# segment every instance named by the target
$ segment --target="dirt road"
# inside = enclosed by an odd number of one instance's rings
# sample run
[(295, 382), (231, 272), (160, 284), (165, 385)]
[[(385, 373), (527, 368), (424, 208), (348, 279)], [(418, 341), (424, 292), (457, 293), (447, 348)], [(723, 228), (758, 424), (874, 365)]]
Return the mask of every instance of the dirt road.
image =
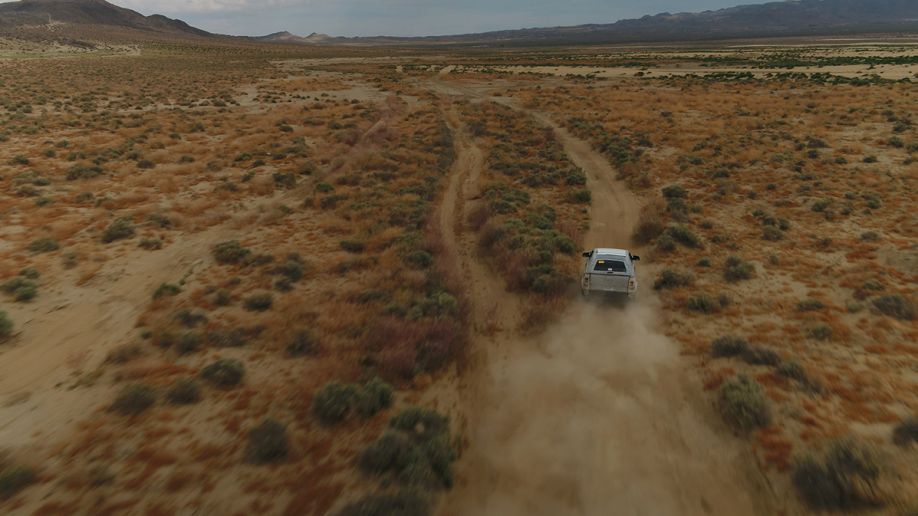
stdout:
[[(463, 229), (463, 208), (475, 195), (475, 181), (485, 160), (455, 115), (451, 123), (456, 135), (457, 160), (440, 217), (448, 250), (454, 251), (470, 289), (474, 330), (473, 366), (463, 390), (469, 446), (459, 463), (457, 487), (441, 502), (440, 515), (610, 515), (774, 514), (777, 504), (744, 445), (724, 430), (701, 396), (699, 385), (686, 374), (688, 366), (680, 357), (678, 345), (660, 333), (658, 303), (646, 277), (639, 301), (620, 308), (577, 302), (543, 335), (530, 339), (517, 334), (515, 323), (523, 298), (503, 292), (503, 282), (477, 261), (470, 232)], [(592, 222), (585, 247), (627, 245), (639, 212), (637, 200), (617, 181), (610, 165), (601, 155), (541, 114), (529, 113), (540, 122), (553, 128), (572, 161), (586, 171), (593, 196)], [(468, 99), (470, 89), (454, 89), (438, 80), (435, 91)], [(512, 100), (491, 99), (514, 107)]]

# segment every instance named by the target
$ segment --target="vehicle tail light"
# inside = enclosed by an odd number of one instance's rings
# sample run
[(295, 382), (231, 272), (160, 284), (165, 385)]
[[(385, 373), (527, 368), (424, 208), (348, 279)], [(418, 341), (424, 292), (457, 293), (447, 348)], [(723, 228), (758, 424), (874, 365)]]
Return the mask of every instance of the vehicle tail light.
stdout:
[(629, 291), (633, 291), (636, 290), (636, 282), (632, 277), (630, 280), (629, 278), (628, 289)]

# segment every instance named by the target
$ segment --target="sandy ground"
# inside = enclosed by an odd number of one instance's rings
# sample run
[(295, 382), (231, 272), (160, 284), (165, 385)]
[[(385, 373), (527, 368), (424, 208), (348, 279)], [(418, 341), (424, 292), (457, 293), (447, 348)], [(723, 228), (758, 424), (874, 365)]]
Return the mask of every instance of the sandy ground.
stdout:
[[(483, 159), (474, 142), (454, 120), (458, 157), (440, 216), (448, 251), (456, 253), (470, 289), (474, 330), (473, 370), (462, 385), (470, 444), (458, 466), (458, 484), (440, 505), (440, 515), (580, 514), (584, 515), (617, 514), (774, 514), (779, 504), (741, 442), (708, 421), (714, 421), (679, 355), (678, 345), (660, 333), (658, 302), (646, 286), (639, 302), (622, 307), (576, 302), (541, 337), (522, 336), (516, 329), (523, 300), (500, 289), (502, 282), (478, 262), (469, 233), (463, 231), (463, 207), (474, 201)], [(612, 167), (585, 142), (575, 138), (544, 116), (533, 114), (542, 123), (553, 127), (571, 160), (587, 172), (593, 197), (592, 224), (586, 239), (587, 247), (628, 241), (639, 212), (637, 200), (616, 180)], [(437, 83), (436, 90), (466, 96), (467, 91)]]

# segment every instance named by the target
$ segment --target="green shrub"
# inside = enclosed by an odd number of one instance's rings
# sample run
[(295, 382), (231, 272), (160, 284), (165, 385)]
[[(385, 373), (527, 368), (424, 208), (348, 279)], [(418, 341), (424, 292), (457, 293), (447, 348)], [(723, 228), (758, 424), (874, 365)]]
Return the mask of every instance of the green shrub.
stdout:
[(666, 233), (669, 236), (676, 242), (687, 247), (696, 249), (702, 247), (702, 243), (699, 237), (686, 226), (682, 225), (674, 225), (667, 228)]
[(900, 295), (884, 295), (873, 300), (873, 305), (880, 313), (893, 318), (906, 321), (911, 321), (915, 319), (915, 307), (911, 301)]
[(754, 365), (765, 365), (774, 367), (780, 365), (782, 361), (779, 355), (774, 351), (766, 348), (758, 347), (748, 347), (742, 354), (742, 359), (747, 363)]
[(26, 302), (35, 298), (37, 294), (37, 285), (34, 281), (22, 276), (18, 276), (0, 285), (0, 290), (12, 296), (16, 302)]
[(683, 273), (669, 269), (664, 269), (654, 284), (653, 289), (658, 290), (671, 289), (689, 286), (693, 284), (693, 279), (691, 275), (687, 273)]
[(918, 417), (912, 416), (901, 421), (893, 430), (893, 441), (896, 445), (905, 447), (913, 443), (918, 443)]
[(587, 204), (591, 203), (592, 199), (592, 195), (590, 190), (586, 189), (580, 189), (572, 192), (568, 195), (568, 201), (572, 203), (583, 204)]
[(824, 341), (824, 340), (828, 340), (832, 337), (833, 333), (832, 328), (825, 324), (819, 324), (812, 327), (807, 330), (807, 336), (812, 339)]
[(754, 429), (767, 426), (771, 420), (771, 413), (762, 387), (754, 380), (744, 375), (740, 375), (722, 384), (720, 388), (718, 398), (718, 407), (725, 421), (736, 430), (743, 432), (747, 432)]
[(752, 263), (744, 261), (738, 257), (732, 256), (727, 259), (725, 264), (724, 275), (724, 279), (729, 282), (736, 282), (750, 279), (755, 277), (755, 268)]
[(409, 433), (421, 439), (427, 439), (448, 432), (449, 428), (449, 424), (448, 419), (434, 410), (417, 407), (411, 407), (404, 410), (390, 420), (390, 426), (398, 430)]
[(350, 240), (342, 240), (340, 244), (341, 249), (350, 253), (358, 254), (363, 252), (365, 248), (365, 244), (362, 242)]
[(777, 227), (768, 225), (763, 227), (763, 239), (767, 241), (779, 241), (783, 239), (784, 235), (783, 231)]
[(226, 388), (235, 386), (241, 383), (244, 377), (245, 371), (243, 364), (240, 361), (231, 359), (220, 359), (204, 368), (201, 373), (202, 377), (213, 385)]
[(721, 308), (721, 304), (710, 296), (705, 294), (689, 298), (686, 305), (689, 310), (702, 313), (709, 314), (719, 312)]
[(159, 299), (166, 296), (173, 296), (177, 295), (181, 293), (181, 289), (178, 285), (166, 283), (162, 283), (156, 290), (153, 295), (153, 300)]
[(794, 486), (812, 509), (851, 509), (876, 502), (876, 487), (880, 472), (880, 467), (874, 451), (850, 439), (834, 443), (822, 461), (812, 457), (805, 457), (796, 462), (792, 478)]
[(247, 340), (244, 331), (237, 329), (230, 330), (215, 330), (207, 333), (206, 338), (209, 344), (216, 347), (226, 348), (241, 347), (247, 344)]
[(380, 475), (391, 473), (400, 483), (424, 488), (451, 487), (452, 481), (451, 463), (456, 459), (456, 453), (450, 441), (448, 420), (434, 411), (417, 408), (411, 408), (404, 411), (389, 422), (393, 430), (385, 433), (361, 455), (359, 462), (363, 470), (369, 473)]
[(139, 243), (139, 247), (145, 250), (158, 250), (162, 249), (163, 244), (161, 240), (156, 238), (143, 238)]
[(317, 340), (312, 332), (308, 330), (304, 330), (296, 333), (286, 348), (287, 353), (292, 356), (304, 356), (314, 354), (318, 349), (318, 344)]
[(200, 386), (198, 382), (191, 378), (185, 378), (177, 381), (171, 386), (167, 392), (166, 397), (169, 402), (176, 405), (194, 404), (201, 400)]
[(365, 418), (369, 418), (375, 415), (379, 412), (391, 406), (393, 397), (393, 388), (388, 384), (377, 377), (375, 377), (366, 383), (358, 394), (356, 400), (356, 407), (359, 414)]
[(180, 336), (176, 345), (176, 351), (182, 355), (194, 353), (200, 349), (203, 343), (203, 338), (199, 332), (187, 332)]
[(0, 501), (9, 499), (36, 480), (36, 474), (32, 469), (25, 467), (19, 466), (0, 470)]
[(748, 342), (744, 338), (735, 336), (724, 336), (713, 341), (711, 345), (711, 355), (718, 358), (739, 356), (746, 352), (749, 348)]
[(670, 185), (665, 187), (661, 190), (663, 195), (667, 199), (683, 199), (687, 197), (687, 193), (685, 189), (680, 185)]
[(60, 248), (59, 243), (55, 240), (51, 238), (41, 238), (31, 242), (28, 247), (29, 251), (37, 253), (43, 253), (56, 251)]
[(243, 302), (244, 308), (249, 311), (258, 311), (260, 312), (269, 310), (273, 305), (273, 295), (270, 293), (261, 293), (248, 296)]
[(224, 264), (236, 264), (240, 263), (246, 259), (251, 255), (251, 250), (245, 248), (236, 240), (219, 243), (212, 250), (212, 254), (217, 263)]
[(155, 392), (152, 387), (141, 384), (134, 384), (126, 387), (119, 393), (111, 407), (112, 410), (124, 415), (137, 415), (145, 411), (155, 403), (156, 399)]
[(342, 509), (338, 516), (425, 516), (429, 514), (429, 502), (417, 493), (405, 491), (392, 494), (374, 494), (368, 495)]
[(822, 309), (826, 306), (820, 301), (815, 299), (807, 299), (796, 304), (796, 310), (800, 312), (804, 312), (817, 311)]
[(312, 404), (312, 412), (323, 424), (330, 425), (338, 423), (344, 420), (353, 406), (357, 396), (357, 390), (355, 386), (348, 384), (347, 385), (334, 382), (330, 382), (325, 385), (315, 394)]
[(249, 432), (249, 439), (246, 454), (250, 461), (261, 464), (277, 462), (287, 457), (288, 453), (288, 442), (285, 425), (273, 419), (266, 419)]
[(662, 253), (667, 253), (675, 251), (677, 247), (676, 241), (668, 234), (663, 234), (657, 238), (655, 246), (656, 250)]
[(8, 339), (12, 336), (14, 328), (14, 324), (5, 311), (0, 310), (0, 342)]
[(118, 218), (109, 225), (104, 231), (102, 235), (102, 241), (105, 243), (110, 243), (119, 240), (131, 238), (135, 235), (135, 230), (129, 219), (125, 218)]

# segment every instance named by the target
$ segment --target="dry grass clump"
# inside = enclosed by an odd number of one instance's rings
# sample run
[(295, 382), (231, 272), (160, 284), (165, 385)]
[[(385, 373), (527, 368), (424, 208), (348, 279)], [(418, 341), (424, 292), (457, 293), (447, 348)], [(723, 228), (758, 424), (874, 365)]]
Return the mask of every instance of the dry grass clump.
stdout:
[(812, 457), (805, 457), (798, 460), (793, 473), (793, 484), (804, 499), (813, 509), (848, 510), (877, 505), (880, 501), (878, 483), (881, 473), (881, 467), (875, 452), (864, 444), (848, 439), (833, 444), (822, 460)]

